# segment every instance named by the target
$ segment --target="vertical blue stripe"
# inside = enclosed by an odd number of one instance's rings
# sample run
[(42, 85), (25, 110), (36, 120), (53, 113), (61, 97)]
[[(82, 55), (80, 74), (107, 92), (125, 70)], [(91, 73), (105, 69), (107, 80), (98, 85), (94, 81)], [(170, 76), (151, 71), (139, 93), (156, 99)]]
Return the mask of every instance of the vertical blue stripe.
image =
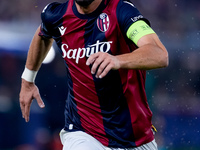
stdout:
[[(80, 117), (78, 113), (76, 101), (74, 100), (73, 83), (69, 69), (67, 63), (64, 61), (66, 67), (67, 75), (68, 93), (67, 100), (66, 98), (65, 113), (64, 111), (65, 119), (65, 124), (64, 128), (65, 130), (69, 130), (69, 125), (72, 124), (73, 124), (73, 130), (83, 130), (82, 125), (81, 127)], [(63, 17), (65, 14), (68, 6), (68, 2), (67, 2), (63, 5), (59, 5), (62, 7), (57, 7), (57, 9), (56, 10), (58, 15), (54, 15), (54, 19), (55, 17), (57, 20), (54, 25), (54, 38), (59, 48), (59, 52), (60, 52), (62, 56), (62, 53), (61, 46), (63, 42), (62, 39), (62, 37), (60, 37), (60, 33), (55, 33), (58, 32), (58, 27), (61, 27), (63, 24)], [(52, 14), (51, 16), (48, 17), (52, 17)]]
[[(134, 136), (131, 122), (131, 118), (128, 105), (125, 98), (123, 94), (123, 88), (121, 83), (121, 79), (118, 71), (111, 70), (107, 75), (107, 76), (102, 79), (97, 79), (93, 74), (93, 78), (95, 85), (96, 90), (100, 105), (101, 111), (103, 118), (104, 129), (107, 137), (109, 140), (109, 146), (112, 147), (135, 147)], [(94, 19), (89, 19), (86, 25), (84, 37), (86, 48), (88, 44), (94, 44), (98, 39), (101, 43), (103, 41), (107, 41), (106, 37), (105, 32), (102, 32), (98, 29), (97, 24), (96, 18)], [(108, 52), (111, 54), (111, 51)], [(133, 141), (132, 143), (129, 141)]]

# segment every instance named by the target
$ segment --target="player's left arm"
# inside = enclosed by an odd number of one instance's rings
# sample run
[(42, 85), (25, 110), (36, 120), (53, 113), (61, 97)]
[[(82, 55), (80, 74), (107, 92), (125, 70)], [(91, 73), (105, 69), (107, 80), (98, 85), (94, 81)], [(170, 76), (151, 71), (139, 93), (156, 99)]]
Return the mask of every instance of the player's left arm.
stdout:
[(139, 48), (129, 54), (120, 55), (116, 56), (119, 62), (119, 68), (136, 69), (144, 69), (146, 70), (160, 68), (169, 66), (168, 65), (168, 53), (166, 49), (162, 43), (160, 41), (158, 37), (155, 33), (151, 33), (153, 34), (146, 35), (140, 38), (138, 42), (138, 46)]
[[(128, 28), (131, 29), (127, 32), (127, 36), (139, 47), (136, 50), (130, 53), (114, 56), (111, 55), (107, 53), (103, 53), (99, 52), (94, 54), (89, 57), (86, 63), (86, 65), (88, 65), (92, 64), (91, 72), (93, 75), (96, 71), (96, 77), (98, 78), (102, 78), (112, 69), (114, 70), (122, 68), (127, 69), (144, 69), (146, 70), (160, 68), (168, 66), (168, 53), (165, 47), (160, 40), (155, 32), (150, 28), (143, 30), (134, 25), (136, 23), (134, 23), (132, 28)], [(135, 34), (135, 30), (139, 31), (139, 34)], [(138, 25), (148, 25), (143, 22), (141, 22), (143, 23)]]
[(134, 23), (133, 24), (129, 29), (127, 33), (128, 38), (132, 40), (138, 47), (139, 48), (129, 54), (127, 54), (116, 56), (119, 62), (119, 64), (120, 68), (135, 69), (144, 69), (146, 70), (151, 69), (160, 68), (168, 66), (168, 53), (165, 47), (160, 40), (157, 35), (152, 29), (152, 28), (143, 21), (139, 21)]

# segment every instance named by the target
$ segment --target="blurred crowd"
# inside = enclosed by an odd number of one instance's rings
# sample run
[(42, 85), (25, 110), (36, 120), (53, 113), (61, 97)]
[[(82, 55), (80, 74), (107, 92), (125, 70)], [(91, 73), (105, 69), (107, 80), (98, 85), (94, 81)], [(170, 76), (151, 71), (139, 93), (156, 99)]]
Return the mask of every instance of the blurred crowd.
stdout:
[[(151, 1), (147, 0), (132, 0), (133, 2), (143, 15), (150, 20), (152, 27), (157, 33), (169, 52), (169, 68), (153, 70), (147, 72), (146, 90), (150, 107), (153, 113), (153, 125), (157, 128), (156, 139), (160, 150), (199, 150), (200, 148), (200, 90), (200, 24), (200, 0), (155, 0)], [(30, 123), (26, 123), (21, 116), (19, 101), (19, 95), (21, 80), (20, 78), (24, 68), (28, 47), (35, 30), (40, 23), (40, 14), (45, 5), (54, 0), (1, 0), (0, 3), (0, 150), (60, 150), (62, 146), (59, 139), (59, 132), (64, 125), (64, 106), (67, 92), (66, 83), (66, 73), (64, 64), (61, 56), (57, 52), (55, 59), (50, 64), (43, 64), (37, 76), (36, 82), (46, 106), (44, 109), (40, 109), (35, 101), (31, 107)], [(19, 35), (24, 33), (27, 33), (28, 40), (17, 43), (13, 40), (12, 33)], [(11, 45), (15, 42), (14, 48), (10, 49), (4, 48), (4, 44)], [(65, 2), (65, 0), (60, 0), (57, 2)], [(10, 41), (8, 44), (4, 41)]]

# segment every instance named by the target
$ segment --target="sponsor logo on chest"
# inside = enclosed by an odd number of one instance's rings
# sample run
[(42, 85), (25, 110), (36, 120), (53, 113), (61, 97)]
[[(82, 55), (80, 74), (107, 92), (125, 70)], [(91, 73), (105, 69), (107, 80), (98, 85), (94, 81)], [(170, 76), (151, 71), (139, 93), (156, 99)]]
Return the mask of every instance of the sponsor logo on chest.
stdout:
[(100, 42), (98, 39), (97, 42), (95, 44), (89, 45), (85, 48), (70, 49), (70, 48), (67, 44), (63, 44), (61, 45), (61, 49), (63, 53), (63, 56), (61, 56), (65, 59), (66, 58), (70, 59), (74, 59), (77, 64), (79, 63), (79, 60), (85, 57), (89, 57), (91, 55), (95, 53), (102, 52), (108, 53), (111, 47), (112, 41), (104, 42)]
[[(74, 59), (77, 64), (78, 64), (80, 59), (87, 57), (87, 58), (91, 55), (95, 53), (102, 52), (108, 53), (109, 52), (111, 48), (111, 43), (112, 45), (113, 41), (106, 41), (102, 42), (99, 40), (97, 40), (96, 43), (89, 45), (86, 47), (79, 47), (74, 49), (70, 48), (70, 45), (64, 43), (61, 45), (62, 55), (62, 56), (65, 60), (65, 58), (70, 59)], [(98, 28), (101, 32), (105, 32), (108, 31), (110, 24), (110, 20), (107, 14), (105, 13), (101, 13), (97, 19), (97, 20), (96, 24)], [(58, 28), (61, 36), (63, 36), (66, 34), (66, 30), (68, 30), (68, 28), (63, 26), (59, 27)]]

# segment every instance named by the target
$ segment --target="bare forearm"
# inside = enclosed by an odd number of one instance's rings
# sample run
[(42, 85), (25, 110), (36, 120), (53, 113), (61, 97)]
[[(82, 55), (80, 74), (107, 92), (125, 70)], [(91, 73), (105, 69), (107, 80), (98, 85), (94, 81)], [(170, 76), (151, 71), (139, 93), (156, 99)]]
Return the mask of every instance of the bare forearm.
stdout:
[(139, 48), (131, 53), (117, 56), (118, 59), (120, 64), (120, 68), (133, 69), (146, 69), (144, 70), (160, 68), (165, 67), (168, 65), (168, 55), (166, 51), (164, 51), (159, 47), (154, 45), (148, 44)]
[(53, 42), (53, 39), (45, 39), (39, 36), (38, 35), (40, 29), (38, 28), (34, 36), (30, 46), (28, 54), (26, 63), (26, 67), (31, 70), (37, 71), (40, 67), (42, 63), (42, 62), (46, 56)]
[(161, 42), (156, 34), (150, 34), (145, 36), (144, 36), (138, 40), (137, 44), (139, 48), (137, 49), (131, 53), (117, 56), (119, 63), (120, 68), (133, 69), (146, 69), (144, 70), (160, 68), (168, 66), (168, 53), (165, 47)]
[(38, 104), (41, 108), (44, 108), (45, 106), (43, 101), (42, 100), (38, 89), (34, 82), (37, 72), (40, 67), (42, 62), (49, 50), (52, 44), (53, 40), (51, 39), (45, 39), (39, 36), (38, 34), (40, 30), (40, 28), (38, 28), (34, 36), (30, 46), (26, 63), (26, 66), (24, 71), (22, 75), (22, 81), (20, 95), (20, 105), (22, 113), (23, 119), (24, 117), (27, 123), (29, 121), (30, 107), (33, 100), (34, 99), (36, 99)]

